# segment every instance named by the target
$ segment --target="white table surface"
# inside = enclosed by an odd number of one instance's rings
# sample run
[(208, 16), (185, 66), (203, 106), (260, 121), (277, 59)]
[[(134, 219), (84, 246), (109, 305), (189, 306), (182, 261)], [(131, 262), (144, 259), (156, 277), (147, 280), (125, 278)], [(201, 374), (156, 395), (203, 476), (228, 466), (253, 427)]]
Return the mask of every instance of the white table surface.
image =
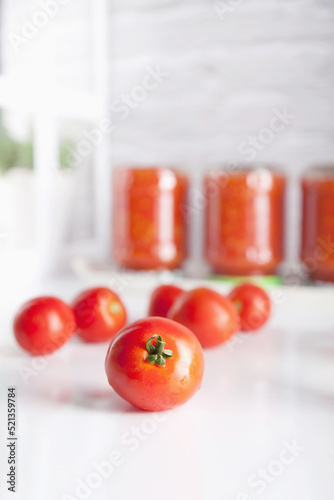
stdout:
[[(12, 315), (23, 300), (39, 294), (54, 294), (69, 300), (87, 284), (76, 279), (64, 278), (21, 288), (17, 284), (2, 293), (2, 309), (0, 315), (0, 409), (1, 413), (0, 424), (0, 499), (57, 500), (89, 498), (93, 500), (153, 499), (230, 500), (334, 500), (334, 288), (281, 288), (271, 323), (259, 333), (240, 336), (222, 347), (205, 351), (206, 369), (202, 388), (193, 399), (182, 407), (167, 413), (153, 413), (137, 411), (117, 396), (108, 385), (104, 370), (104, 360), (108, 344), (88, 345), (74, 340), (44, 361), (40, 358), (32, 359), (16, 346), (11, 331)], [(6, 426), (6, 390), (10, 385), (16, 385), (18, 424), (18, 491), (15, 495), (7, 491), (3, 474), (7, 473)], [(130, 285), (121, 293), (133, 320), (144, 316), (147, 306), (148, 288), (139, 289)], [(106, 478), (96, 471), (98, 464), (114, 459), (116, 463)], [(26, 367), (34, 373), (25, 382), (21, 372)], [(287, 451), (291, 446), (298, 446), (295, 454)]]

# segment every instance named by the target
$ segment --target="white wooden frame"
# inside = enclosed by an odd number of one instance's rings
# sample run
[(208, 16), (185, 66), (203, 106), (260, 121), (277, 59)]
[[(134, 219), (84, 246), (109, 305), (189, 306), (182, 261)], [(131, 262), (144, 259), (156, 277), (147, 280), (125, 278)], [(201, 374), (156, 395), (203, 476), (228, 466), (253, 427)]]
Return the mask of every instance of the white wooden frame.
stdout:
[(55, 85), (48, 86), (47, 90), (37, 85), (35, 81), (30, 83), (0, 74), (0, 107), (9, 110), (16, 110), (31, 114), (33, 121), (34, 165), (37, 182), (37, 215), (38, 251), (42, 267), (53, 267), (56, 261), (58, 267), (67, 262), (71, 256), (77, 254), (93, 257), (103, 258), (107, 256), (110, 237), (110, 211), (109, 207), (110, 191), (110, 139), (105, 139), (102, 144), (93, 150), (94, 202), (94, 220), (96, 237), (93, 241), (89, 241), (57, 250), (58, 256), (49, 255), (52, 248), (52, 203), (54, 199), (56, 186), (53, 168), (58, 162), (58, 139), (57, 120), (62, 117), (77, 120), (85, 120), (96, 125), (102, 117), (107, 117), (109, 96), (108, 87), (109, 64), (108, 57), (108, 0), (91, 0), (92, 14), (91, 18), (93, 38), (93, 65), (94, 83), (92, 92), (77, 91)]

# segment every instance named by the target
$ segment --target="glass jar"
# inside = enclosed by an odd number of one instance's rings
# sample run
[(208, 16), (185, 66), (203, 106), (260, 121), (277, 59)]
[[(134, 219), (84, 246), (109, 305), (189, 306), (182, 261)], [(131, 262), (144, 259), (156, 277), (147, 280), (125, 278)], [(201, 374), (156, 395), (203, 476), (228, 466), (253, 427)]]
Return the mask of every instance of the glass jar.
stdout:
[(303, 213), (302, 236), (301, 257), (302, 261), (308, 269), (311, 279), (316, 280), (334, 282), (334, 166), (316, 167), (308, 171), (303, 177), (301, 183), (303, 199)]
[(206, 176), (204, 182), (206, 201), (205, 234), (205, 252), (206, 258), (216, 273), (239, 276), (248, 275), (269, 275), (274, 273), (284, 257), (284, 218), (286, 181), (284, 176), (275, 170), (260, 166), (251, 168), (236, 165), (232, 168), (226, 168)]
[(139, 270), (151, 270), (174, 269), (179, 267), (187, 256), (187, 225), (181, 209), (187, 202), (188, 188), (188, 180), (186, 176), (170, 168), (120, 168), (115, 170), (113, 181), (113, 255), (116, 262), (124, 268)]

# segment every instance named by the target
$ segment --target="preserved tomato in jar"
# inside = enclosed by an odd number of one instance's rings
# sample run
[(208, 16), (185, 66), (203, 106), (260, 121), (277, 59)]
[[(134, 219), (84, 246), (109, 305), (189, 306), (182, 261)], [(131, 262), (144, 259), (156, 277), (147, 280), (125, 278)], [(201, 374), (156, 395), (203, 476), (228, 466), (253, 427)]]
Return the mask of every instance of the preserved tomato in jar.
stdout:
[(222, 274), (239, 276), (248, 275), (269, 275), (274, 273), (284, 257), (284, 221), (286, 181), (284, 175), (275, 170), (260, 166), (252, 168), (236, 166), (232, 169), (224, 168), (205, 177), (204, 182), (206, 201), (205, 232), (205, 256), (215, 271)]
[(310, 273), (310, 278), (314, 280), (334, 282), (334, 166), (326, 166), (311, 168), (303, 177), (301, 182), (303, 198), (303, 216), (302, 235), (301, 258)]
[(119, 168), (114, 171), (113, 184), (113, 256), (116, 262), (124, 268), (138, 270), (151, 270), (174, 269), (179, 267), (187, 256), (187, 224), (180, 208), (187, 203), (188, 187), (188, 180), (186, 176), (176, 170), (168, 168)]

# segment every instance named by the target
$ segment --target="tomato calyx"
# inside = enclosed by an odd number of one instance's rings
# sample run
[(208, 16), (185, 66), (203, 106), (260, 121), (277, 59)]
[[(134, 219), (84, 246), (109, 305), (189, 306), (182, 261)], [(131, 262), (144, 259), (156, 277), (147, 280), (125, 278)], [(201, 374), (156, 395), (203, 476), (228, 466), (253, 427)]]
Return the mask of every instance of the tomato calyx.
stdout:
[[(165, 343), (160, 335), (153, 335), (146, 343), (146, 348), (149, 355), (147, 356), (146, 361), (152, 364), (155, 364), (159, 366), (164, 366), (166, 362), (165, 360), (172, 357), (173, 353), (172, 350), (164, 349)], [(156, 343), (154, 346), (151, 341), (156, 338)]]
[(236, 299), (237, 300), (233, 300), (234, 304), (236, 307), (239, 313), (242, 312), (243, 308), (243, 304), (240, 300)]

